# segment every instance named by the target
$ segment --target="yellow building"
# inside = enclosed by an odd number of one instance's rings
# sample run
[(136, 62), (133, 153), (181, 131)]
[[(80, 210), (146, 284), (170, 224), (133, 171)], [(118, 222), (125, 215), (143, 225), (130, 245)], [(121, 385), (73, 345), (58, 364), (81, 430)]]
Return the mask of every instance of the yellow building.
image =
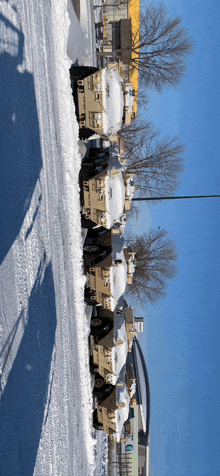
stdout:
[(130, 64), (131, 60), (137, 53), (132, 52), (132, 41), (135, 37), (135, 44), (139, 41), (140, 9), (139, 0), (126, 0), (122, 2), (118, 1), (106, 0), (101, 9), (101, 21), (96, 26), (96, 30), (100, 44), (99, 51), (97, 51), (97, 56), (100, 61), (100, 65), (104, 65), (109, 62), (115, 61), (123, 64), (123, 69), (121, 66), (120, 68), (127, 80), (133, 84), (133, 88), (135, 91), (135, 99), (133, 109), (136, 117), (137, 111), (138, 81), (138, 71), (136, 68), (130, 75)]
[[(132, 37), (136, 36), (136, 41), (139, 40), (140, 15), (140, 7), (139, 0), (131, 0), (128, 5), (128, 15), (130, 19), (131, 17), (132, 29)], [(136, 93), (136, 98), (135, 103), (133, 109), (136, 115), (137, 113), (137, 106), (138, 86), (138, 69), (135, 69), (129, 78), (129, 81), (133, 83), (134, 86), (133, 86)], [(138, 53), (132, 53), (132, 58), (136, 54)]]

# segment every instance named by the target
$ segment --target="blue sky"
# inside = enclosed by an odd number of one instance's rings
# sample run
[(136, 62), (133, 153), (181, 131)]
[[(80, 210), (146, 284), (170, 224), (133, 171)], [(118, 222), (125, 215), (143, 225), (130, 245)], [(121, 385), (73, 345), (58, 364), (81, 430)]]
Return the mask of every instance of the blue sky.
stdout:
[[(134, 227), (139, 232), (146, 231), (149, 225), (166, 228), (177, 244), (179, 257), (178, 264), (178, 274), (170, 284), (166, 297), (153, 306), (149, 305), (143, 310), (135, 306), (136, 315), (143, 315), (145, 319), (145, 330), (140, 341), (147, 363), (150, 377), (152, 409), (151, 430), (151, 476), (173, 475), (178, 476), (200, 476), (205, 475), (220, 476), (220, 385), (219, 381), (220, 369), (220, 256), (219, 248), (220, 238), (220, 199), (199, 200), (169, 201), (151, 207), (150, 212), (147, 204), (141, 204), (141, 216)], [(220, 40), (219, 35), (220, 13), (220, 0), (206, 1), (170, 0), (166, 2), (172, 15), (181, 17), (185, 26), (194, 40), (194, 51), (188, 60), (188, 70), (178, 88), (164, 91), (161, 95), (152, 92), (150, 103), (145, 115), (146, 119), (152, 121), (160, 130), (162, 135), (179, 136), (187, 148), (184, 154), (185, 168), (177, 194), (186, 195), (220, 194), (220, 188)]]

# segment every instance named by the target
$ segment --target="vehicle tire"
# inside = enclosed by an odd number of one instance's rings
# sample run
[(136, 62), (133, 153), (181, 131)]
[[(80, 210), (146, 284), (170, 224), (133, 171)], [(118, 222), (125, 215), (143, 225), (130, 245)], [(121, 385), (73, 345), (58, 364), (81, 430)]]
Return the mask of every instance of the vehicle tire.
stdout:
[(98, 420), (98, 414), (96, 408), (93, 413), (93, 426), (95, 429), (101, 431), (99, 430), (103, 430), (103, 426)]
[(85, 156), (82, 162), (82, 166), (85, 167), (83, 166), (88, 167), (94, 167), (94, 163), (92, 159), (90, 157), (86, 156)]
[(95, 222), (89, 219), (85, 218), (85, 217), (83, 214), (81, 217), (81, 227), (83, 228), (92, 229), (96, 227), (98, 225)]
[(97, 175), (97, 170), (95, 165), (89, 166), (83, 164), (83, 162), (81, 167), (80, 174), (80, 184), (81, 186), (81, 182), (83, 186), (83, 182), (86, 181), (90, 180), (92, 178)]
[(88, 66), (76, 66), (72, 65), (70, 69), (70, 76), (71, 80), (80, 80), (84, 79), (90, 75), (100, 70), (99, 69), (99, 68)]
[(93, 244), (91, 245), (85, 245), (83, 248), (83, 252), (89, 255), (99, 252), (100, 252), (100, 247), (97, 245)]
[(99, 263), (107, 256), (107, 250), (105, 249), (101, 250), (98, 246), (99, 250), (99, 251), (95, 253), (95, 252), (92, 253), (84, 252), (84, 257), (83, 255), (84, 260), (84, 264), (86, 268), (90, 268)]
[(82, 127), (83, 128), (79, 128), (79, 139), (82, 140), (89, 139), (92, 135), (96, 134), (94, 133), (96, 132), (88, 128)]
[(101, 397), (107, 397), (111, 392), (113, 388), (114, 387), (110, 384), (106, 383), (104, 379), (100, 374), (96, 374), (95, 383), (94, 381), (93, 395)]
[(90, 325), (91, 329), (91, 331), (90, 333), (92, 336), (103, 337), (109, 333), (113, 326), (111, 322), (108, 318), (100, 316), (95, 316), (93, 317), (92, 317)]

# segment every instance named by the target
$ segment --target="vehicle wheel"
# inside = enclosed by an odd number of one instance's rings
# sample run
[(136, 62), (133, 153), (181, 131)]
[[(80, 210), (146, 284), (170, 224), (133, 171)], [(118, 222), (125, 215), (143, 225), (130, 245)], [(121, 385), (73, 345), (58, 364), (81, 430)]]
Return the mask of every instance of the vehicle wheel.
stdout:
[(80, 140), (83, 140), (88, 139), (93, 135), (95, 134), (95, 131), (91, 130), (92, 129), (81, 127), (83, 128), (79, 128), (79, 136)]
[(94, 384), (93, 394), (96, 396), (104, 397), (103, 396), (107, 397), (107, 395), (111, 393), (113, 387), (111, 384), (107, 384), (102, 376), (98, 374), (96, 374), (96, 376)]
[[(108, 252), (105, 248), (102, 249), (98, 246), (100, 245), (92, 245), (90, 248), (94, 247), (94, 251), (91, 250), (91, 252), (84, 250), (84, 262), (90, 267), (100, 262), (106, 257)], [(97, 253), (95, 250), (95, 246), (97, 246)]]
[(82, 166), (89, 167), (94, 167), (94, 163), (92, 159), (90, 157), (86, 156), (85, 156), (82, 162)]
[(92, 166), (89, 166), (82, 164), (80, 172), (80, 185), (83, 184), (84, 181), (87, 181), (96, 175), (97, 175), (96, 165), (95, 167), (94, 163)]
[(104, 317), (100, 316), (94, 316), (93, 318), (92, 316), (90, 327), (91, 325), (91, 330), (90, 334), (93, 336), (103, 337), (109, 333), (112, 328), (112, 324), (110, 320)]
[(93, 415), (93, 427), (97, 430), (103, 430), (103, 426), (98, 420), (98, 415), (97, 410), (94, 410)]
[(70, 76), (71, 80), (80, 80), (84, 79), (90, 75), (100, 70), (99, 69), (99, 68), (88, 66), (76, 66), (72, 65), (70, 69)]
[(90, 255), (92, 253), (96, 253), (100, 251), (100, 249), (98, 245), (85, 245), (83, 249), (83, 253), (84, 251), (85, 253)]
[(103, 251), (99, 251), (98, 253), (94, 253), (88, 254), (89, 253), (84, 253), (83, 260), (84, 258), (84, 269), (85, 273), (90, 270), (88, 269), (92, 267), (93, 267), (99, 263), (104, 260), (107, 255), (108, 251), (104, 249)]
[(84, 215), (82, 215), (81, 218), (81, 227), (84, 228), (91, 229), (97, 226), (97, 224), (91, 220), (90, 219), (86, 219)]

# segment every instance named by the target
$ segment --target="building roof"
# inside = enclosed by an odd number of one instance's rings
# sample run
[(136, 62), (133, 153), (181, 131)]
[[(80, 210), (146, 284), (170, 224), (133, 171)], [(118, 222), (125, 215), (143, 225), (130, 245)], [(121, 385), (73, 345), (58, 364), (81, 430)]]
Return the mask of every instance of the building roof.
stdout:
[(133, 356), (134, 366), (135, 375), (137, 380), (137, 402), (140, 406), (140, 410), (143, 430), (141, 433), (141, 444), (147, 445), (149, 444), (150, 422), (150, 386), (148, 373), (146, 363), (139, 343), (136, 337), (133, 342), (132, 352)]

